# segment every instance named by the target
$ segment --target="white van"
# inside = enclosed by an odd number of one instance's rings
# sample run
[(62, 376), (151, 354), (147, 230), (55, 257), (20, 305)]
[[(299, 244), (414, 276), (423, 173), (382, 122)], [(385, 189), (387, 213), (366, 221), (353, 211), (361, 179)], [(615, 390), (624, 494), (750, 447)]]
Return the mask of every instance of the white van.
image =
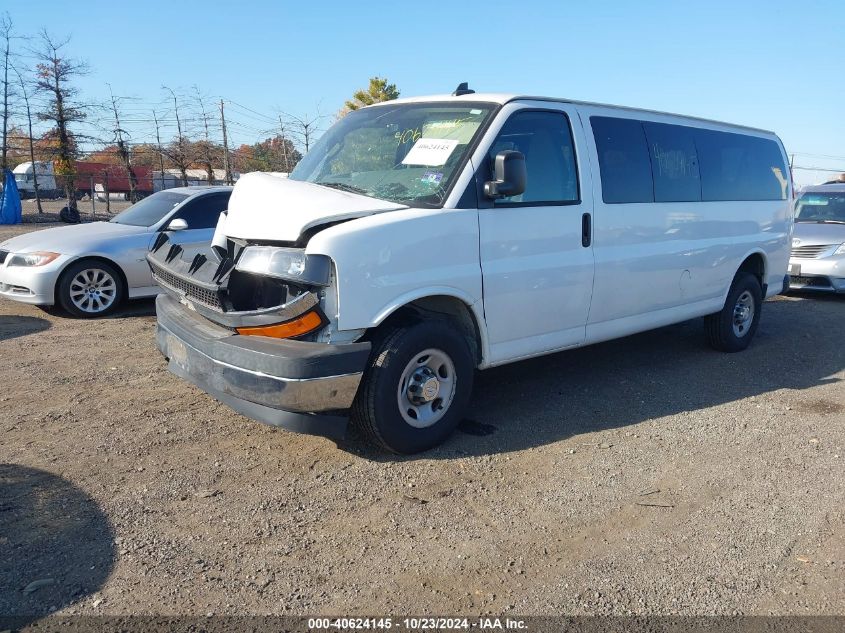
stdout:
[(54, 175), (52, 162), (38, 161), (34, 162), (28, 161), (18, 165), (13, 169), (13, 173), (19, 193), (22, 199), (35, 198), (35, 177), (37, 176), (39, 192), (43, 198), (57, 198), (64, 194), (57, 188)]
[(238, 181), (209, 251), (184, 252), (163, 233), (148, 257), (155, 279), (167, 291), (157, 299), (158, 343), (172, 370), (248, 417), (298, 431), (342, 437), (350, 416), (373, 441), (398, 453), (416, 453), (445, 440), (466, 412), (475, 370), (603, 341), (703, 316), (707, 340), (716, 349), (731, 352), (747, 348), (757, 328), (763, 301), (784, 289), (792, 228), (792, 186), (782, 143), (770, 132), (675, 115), (559, 99), (476, 93), (461, 88), (452, 95), (397, 100), (354, 111), (333, 125), (286, 179), (259, 173), (245, 175)]

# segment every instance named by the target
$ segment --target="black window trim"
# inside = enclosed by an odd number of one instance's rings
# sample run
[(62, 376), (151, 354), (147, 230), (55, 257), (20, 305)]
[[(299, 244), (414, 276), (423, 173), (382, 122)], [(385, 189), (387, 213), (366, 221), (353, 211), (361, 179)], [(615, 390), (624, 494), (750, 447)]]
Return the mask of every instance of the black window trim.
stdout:
[[(576, 206), (582, 204), (580, 171), (578, 161), (578, 153), (571, 118), (565, 110), (553, 108), (526, 107), (521, 108), (510, 114), (500, 130), (507, 124), (511, 117), (526, 112), (544, 112), (562, 115), (566, 121), (568, 126), (572, 145), (576, 179), (577, 199), (570, 201), (542, 201), (497, 203), (484, 195), (484, 183), (486, 179), (486, 166), (477, 166), (474, 180), (478, 202), (478, 209), (534, 207), (565, 206)], [(473, 186), (471, 181), (468, 186)]]

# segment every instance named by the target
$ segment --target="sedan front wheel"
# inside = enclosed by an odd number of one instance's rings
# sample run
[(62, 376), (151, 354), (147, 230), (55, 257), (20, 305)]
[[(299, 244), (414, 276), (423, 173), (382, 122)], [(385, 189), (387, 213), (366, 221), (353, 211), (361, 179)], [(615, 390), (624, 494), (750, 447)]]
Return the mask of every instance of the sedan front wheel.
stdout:
[(57, 299), (61, 306), (73, 316), (87, 318), (104, 316), (112, 312), (125, 297), (126, 290), (121, 276), (115, 267), (105, 262), (96, 260), (81, 260), (68, 267), (60, 278), (57, 290)]

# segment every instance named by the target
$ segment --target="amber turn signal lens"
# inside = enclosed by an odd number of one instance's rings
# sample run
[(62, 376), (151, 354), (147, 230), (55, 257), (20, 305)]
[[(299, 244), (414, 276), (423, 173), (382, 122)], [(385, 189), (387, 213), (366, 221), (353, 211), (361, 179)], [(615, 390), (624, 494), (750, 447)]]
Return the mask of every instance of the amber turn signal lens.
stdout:
[(236, 328), (238, 333), (242, 335), (247, 335), (271, 337), (276, 338), (290, 338), (306, 334), (320, 327), (324, 323), (321, 317), (316, 311), (310, 311), (295, 319), (282, 323), (266, 326)]

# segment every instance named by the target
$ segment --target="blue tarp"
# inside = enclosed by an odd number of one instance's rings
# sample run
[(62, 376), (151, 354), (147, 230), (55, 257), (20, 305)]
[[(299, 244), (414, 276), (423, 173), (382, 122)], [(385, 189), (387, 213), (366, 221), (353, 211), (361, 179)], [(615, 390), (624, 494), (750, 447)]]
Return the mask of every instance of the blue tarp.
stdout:
[(22, 209), (20, 197), (12, 171), (6, 168), (5, 173), (5, 180), (1, 198), (0, 199), (0, 224), (17, 224), (22, 222)]

